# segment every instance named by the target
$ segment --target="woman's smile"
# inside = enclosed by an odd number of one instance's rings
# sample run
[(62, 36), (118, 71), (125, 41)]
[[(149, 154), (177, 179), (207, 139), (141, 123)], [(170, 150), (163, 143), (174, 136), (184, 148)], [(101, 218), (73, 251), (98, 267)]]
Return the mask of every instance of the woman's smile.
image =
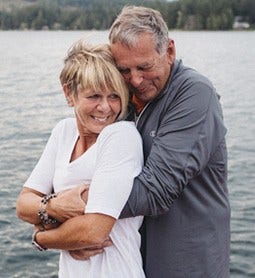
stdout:
[(92, 116), (92, 118), (93, 118), (97, 121), (102, 122), (106, 122), (108, 120), (109, 116), (105, 117), (100, 117)]
[(74, 107), (77, 120), (77, 124), (79, 131), (83, 134), (99, 134), (105, 126), (113, 123), (117, 118), (121, 110), (121, 102), (120, 98), (117, 93), (111, 91), (106, 89), (95, 92), (95, 91), (88, 89), (79, 92), (77, 97), (73, 99)]

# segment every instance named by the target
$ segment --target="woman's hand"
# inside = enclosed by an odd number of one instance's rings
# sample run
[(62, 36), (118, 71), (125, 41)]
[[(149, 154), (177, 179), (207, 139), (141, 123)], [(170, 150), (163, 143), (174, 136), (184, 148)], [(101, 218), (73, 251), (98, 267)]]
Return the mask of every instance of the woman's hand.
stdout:
[(67, 219), (80, 215), (84, 214), (87, 195), (88, 190), (89, 186), (87, 185), (82, 184), (71, 189), (65, 190), (59, 193), (58, 194), (56, 198), (51, 199), (47, 205), (47, 210), (48, 214), (62, 223), (66, 221)]

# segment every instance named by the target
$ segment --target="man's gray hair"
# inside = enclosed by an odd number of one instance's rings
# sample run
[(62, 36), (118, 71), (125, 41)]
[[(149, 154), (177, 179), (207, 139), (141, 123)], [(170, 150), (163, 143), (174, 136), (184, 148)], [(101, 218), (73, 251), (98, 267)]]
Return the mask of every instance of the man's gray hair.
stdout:
[(125, 6), (121, 12), (113, 23), (110, 29), (109, 38), (111, 44), (118, 42), (122, 43), (130, 47), (134, 47), (136, 44), (139, 37), (142, 33), (148, 33), (152, 35), (154, 39), (156, 51), (161, 54), (166, 51), (169, 39), (168, 36), (168, 29), (167, 25), (159, 11), (150, 8), (139, 6)]

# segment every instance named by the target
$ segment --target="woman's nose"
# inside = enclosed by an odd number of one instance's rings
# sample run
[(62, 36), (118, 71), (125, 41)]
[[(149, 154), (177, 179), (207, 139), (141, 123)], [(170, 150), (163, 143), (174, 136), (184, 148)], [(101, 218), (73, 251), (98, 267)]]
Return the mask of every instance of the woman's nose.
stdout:
[(107, 99), (102, 98), (98, 106), (98, 109), (102, 111), (106, 112), (110, 111), (111, 107), (110, 109), (110, 105)]

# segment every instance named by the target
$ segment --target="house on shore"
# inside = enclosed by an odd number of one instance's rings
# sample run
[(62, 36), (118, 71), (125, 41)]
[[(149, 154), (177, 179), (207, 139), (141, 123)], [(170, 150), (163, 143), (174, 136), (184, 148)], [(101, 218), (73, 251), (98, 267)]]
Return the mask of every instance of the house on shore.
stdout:
[(250, 28), (250, 24), (246, 21), (244, 20), (242, 16), (237, 16), (234, 18), (233, 29), (236, 30), (246, 30)]

